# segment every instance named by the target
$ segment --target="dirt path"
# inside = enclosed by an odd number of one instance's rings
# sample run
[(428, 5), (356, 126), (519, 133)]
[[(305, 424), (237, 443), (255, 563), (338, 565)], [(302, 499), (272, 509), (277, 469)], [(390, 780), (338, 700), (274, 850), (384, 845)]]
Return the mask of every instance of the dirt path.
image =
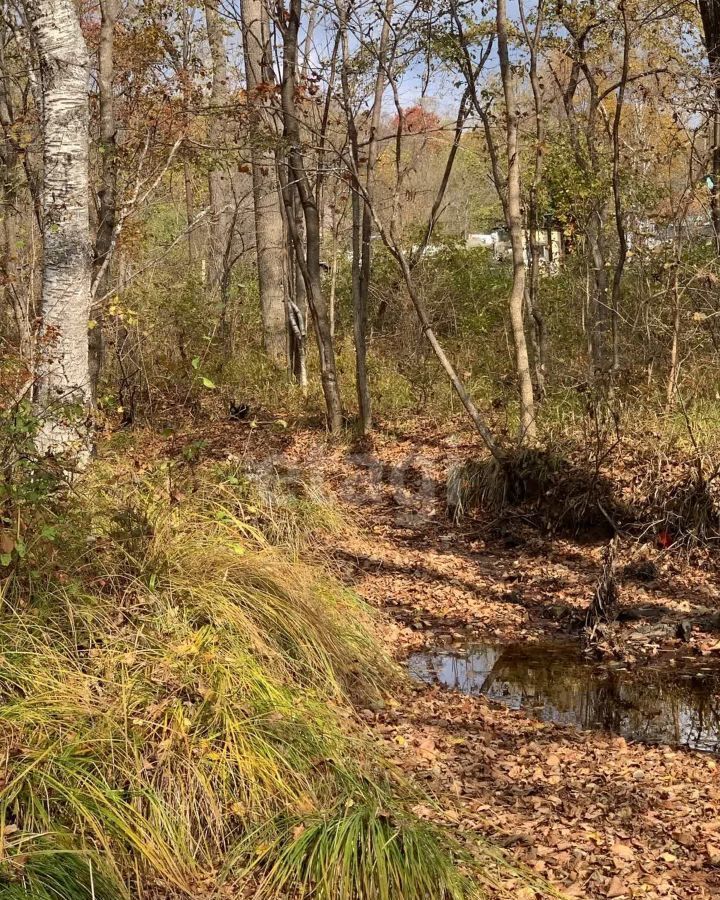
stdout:
[[(547, 877), (573, 897), (695, 898), (720, 896), (720, 775), (716, 759), (707, 754), (629, 743), (622, 738), (543, 723), (517, 712), (440, 688), (422, 687), (392, 707), (366, 716), (402, 765), (440, 798), (444, 813), (421, 808), (420, 813), (449, 825), (462, 834), (479, 833), (508, 848), (535, 871)], [(472, 526), (454, 528), (444, 517), (441, 486), (449, 462), (472, 453), (472, 445), (454, 437), (432, 436), (423, 425), (421, 437), (412, 433), (377, 439), (371, 454), (324, 450), (319, 458), (314, 437), (299, 438), (290, 452), (303, 462), (313, 458), (344, 506), (358, 520), (359, 528), (331, 549), (344, 578), (371, 603), (387, 612), (398, 627), (390, 630), (398, 659), (419, 646), (476, 635), (529, 640), (566, 630), (570, 618), (588, 603), (603, 546), (544, 538), (520, 522), (501, 523), (499, 538)], [(624, 604), (654, 608), (670, 624), (689, 616), (701, 621), (720, 606), (710, 575), (657, 553), (658, 577), (649, 585), (626, 579), (621, 590)], [(698, 655), (717, 637), (697, 630), (691, 641)]]

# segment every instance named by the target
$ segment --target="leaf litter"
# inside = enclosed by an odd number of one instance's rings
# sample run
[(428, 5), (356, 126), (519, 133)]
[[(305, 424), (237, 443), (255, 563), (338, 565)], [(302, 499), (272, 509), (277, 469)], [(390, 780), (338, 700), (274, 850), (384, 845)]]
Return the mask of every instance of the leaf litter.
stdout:
[[(485, 840), (501, 847), (568, 897), (679, 900), (720, 896), (720, 775), (716, 758), (704, 753), (627, 742), (624, 738), (535, 720), (526, 714), (436, 686), (414, 684), (380, 708), (361, 711), (366, 723), (386, 745), (398, 766), (430, 791), (438, 803), (416, 805), (415, 813), (447, 828), (469, 844)], [(331, 536), (317, 551), (350, 586), (385, 615), (384, 632), (399, 661), (421, 647), (470, 642), (475, 637), (512, 641), (537, 641), (569, 633), (584, 616), (603, 557), (604, 542), (541, 534), (519, 515), (489, 522), (473, 520), (454, 526), (445, 516), (443, 486), (449, 466), (475, 452), (472, 437), (421, 420), (396, 433), (375, 436), (370, 452), (325, 443), (313, 432), (297, 430), (250, 436), (233, 457), (260, 461), (277, 455), (322, 480), (355, 525)], [(720, 608), (717, 564), (711, 552), (672, 554), (659, 541), (626, 549), (620, 601), (628, 666), (668, 652), (668, 665), (684, 657), (718, 663)], [(206, 448), (207, 455), (226, 458), (234, 433), (220, 428)], [(530, 900), (535, 889), (507, 884), (512, 896)], [(679, 639), (677, 623), (691, 621), (690, 633)], [(624, 475), (628, 483), (639, 480), (631, 470)]]

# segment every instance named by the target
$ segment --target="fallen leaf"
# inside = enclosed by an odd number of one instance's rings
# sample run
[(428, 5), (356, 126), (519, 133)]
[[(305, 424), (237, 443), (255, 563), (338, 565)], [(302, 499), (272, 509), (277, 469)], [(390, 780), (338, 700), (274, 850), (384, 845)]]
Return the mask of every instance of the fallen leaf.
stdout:
[(618, 898), (627, 895), (628, 891), (624, 883), (616, 876), (611, 880), (607, 890), (606, 895), (609, 898)]
[(629, 845), (617, 842), (612, 846), (612, 855), (626, 861), (632, 861), (635, 857), (635, 852)]

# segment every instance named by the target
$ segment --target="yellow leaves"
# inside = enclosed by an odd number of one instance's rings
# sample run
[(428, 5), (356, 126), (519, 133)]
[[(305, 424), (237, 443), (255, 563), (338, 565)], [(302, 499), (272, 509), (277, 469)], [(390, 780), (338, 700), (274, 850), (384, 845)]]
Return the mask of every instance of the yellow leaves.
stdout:
[[(122, 304), (116, 295), (110, 303), (108, 307), (108, 311), (109, 315), (114, 316), (129, 326), (137, 326), (138, 322), (138, 315), (137, 311)], [(90, 322), (88, 326), (90, 329)]]

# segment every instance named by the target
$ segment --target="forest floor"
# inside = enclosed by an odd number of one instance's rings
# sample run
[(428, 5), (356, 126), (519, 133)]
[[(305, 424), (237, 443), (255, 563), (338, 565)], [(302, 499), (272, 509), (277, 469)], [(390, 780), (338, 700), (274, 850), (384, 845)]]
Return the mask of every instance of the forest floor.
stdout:
[[(440, 800), (436, 807), (421, 807), (415, 811), (469, 839), (479, 836), (508, 849), (520, 862), (570, 896), (597, 898), (706, 898), (720, 896), (720, 770), (713, 754), (635, 743), (614, 735), (538, 721), (524, 713), (440, 687), (420, 684), (381, 709), (362, 711), (369, 725), (387, 745), (395, 761)], [(370, 451), (328, 445), (314, 431), (248, 430), (236, 435), (220, 428), (208, 445), (220, 455), (234, 445), (236, 458), (309, 474), (331, 489), (352, 526), (335, 535), (321, 553), (344, 581), (384, 614), (386, 636), (401, 664), (417, 648), (477, 640), (530, 642), (568, 634), (569, 622), (587, 607), (600, 567), (604, 542), (546, 536), (520, 518), (500, 523), (469, 521), (453, 526), (444, 513), (444, 486), (448, 466), (477, 452), (476, 442), (464, 431), (423, 423), (375, 436)], [(718, 630), (707, 625), (720, 611), (717, 570), (710, 554), (688, 559), (652, 546), (641, 551), (658, 569), (651, 584), (626, 576), (620, 586), (623, 607), (657, 608), (658, 616), (629, 666), (661, 651), (694, 656), (718, 665)], [(674, 637), (674, 624), (689, 620), (695, 627), (688, 643)], [(638, 549), (628, 547), (621, 551), (620, 569)]]

